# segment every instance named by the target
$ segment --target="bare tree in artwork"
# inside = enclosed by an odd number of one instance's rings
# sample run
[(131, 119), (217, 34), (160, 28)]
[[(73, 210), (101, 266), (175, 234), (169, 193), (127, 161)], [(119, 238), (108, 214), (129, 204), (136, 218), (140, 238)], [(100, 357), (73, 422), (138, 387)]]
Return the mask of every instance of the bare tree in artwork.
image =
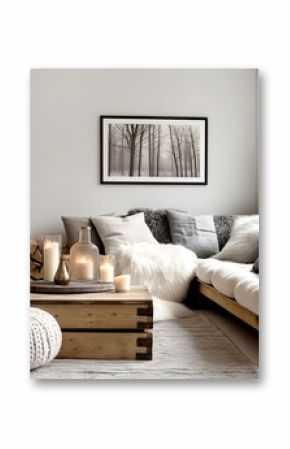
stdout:
[(158, 125), (157, 144), (157, 157), (156, 172), (156, 176), (159, 176), (160, 163), (161, 147), (161, 125)]
[(173, 130), (173, 126), (171, 125), (169, 125), (170, 141), (171, 149), (174, 162), (175, 172), (175, 176), (178, 177), (179, 177), (179, 169), (178, 160), (176, 154), (175, 146), (174, 141)]
[(193, 170), (194, 176), (199, 176), (198, 171), (199, 173), (199, 168), (197, 162), (197, 151), (194, 139), (193, 133), (191, 127), (189, 127), (189, 128), (191, 143), (192, 156)]
[(136, 147), (136, 142), (139, 129), (139, 125), (135, 124), (137, 125), (131, 124), (133, 125), (125, 125), (125, 127), (126, 131), (124, 135), (126, 140), (127, 140), (128, 147), (130, 151), (129, 167), (129, 171), (128, 175), (130, 176), (134, 176), (135, 161)]
[(158, 177), (181, 178), (196, 177), (200, 176), (200, 168), (199, 145), (200, 139), (198, 126), (182, 124), (142, 123), (115, 123), (108, 126), (108, 176), (119, 177), (130, 177), (151, 178)]
[(148, 175), (149, 177), (152, 176), (152, 125), (149, 125), (148, 128)]
[(139, 142), (139, 155), (138, 172), (138, 176), (141, 176), (142, 158), (143, 146), (143, 142), (144, 136), (146, 129), (146, 125), (140, 125)]

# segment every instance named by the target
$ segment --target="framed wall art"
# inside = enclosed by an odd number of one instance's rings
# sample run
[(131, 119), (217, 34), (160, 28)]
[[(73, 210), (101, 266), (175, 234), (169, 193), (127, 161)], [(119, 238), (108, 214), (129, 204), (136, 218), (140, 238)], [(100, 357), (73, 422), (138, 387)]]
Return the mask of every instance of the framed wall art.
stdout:
[(207, 117), (169, 117), (147, 116), (101, 116), (101, 183), (106, 184), (174, 184), (207, 185), (207, 140), (208, 128)]

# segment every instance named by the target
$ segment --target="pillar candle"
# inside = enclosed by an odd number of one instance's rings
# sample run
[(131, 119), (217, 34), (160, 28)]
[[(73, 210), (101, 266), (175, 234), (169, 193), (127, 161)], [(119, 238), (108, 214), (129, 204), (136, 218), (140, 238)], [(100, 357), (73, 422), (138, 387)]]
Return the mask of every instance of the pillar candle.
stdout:
[(59, 251), (59, 246), (58, 242), (48, 241), (45, 243), (44, 250), (43, 258), (44, 262), (44, 280), (49, 281), (53, 281), (55, 273), (56, 273), (59, 263), (60, 256)]
[(84, 258), (83, 258), (76, 261), (76, 266), (75, 264), (76, 272), (76, 278), (79, 280), (93, 280), (94, 276), (94, 264), (92, 260), (88, 260)]
[(121, 275), (115, 277), (115, 288), (117, 292), (127, 292), (130, 290), (131, 286), (131, 276), (129, 275)]
[(100, 280), (103, 282), (114, 282), (114, 267), (112, 263), (108, 262), (107, 262), (100, 265)]

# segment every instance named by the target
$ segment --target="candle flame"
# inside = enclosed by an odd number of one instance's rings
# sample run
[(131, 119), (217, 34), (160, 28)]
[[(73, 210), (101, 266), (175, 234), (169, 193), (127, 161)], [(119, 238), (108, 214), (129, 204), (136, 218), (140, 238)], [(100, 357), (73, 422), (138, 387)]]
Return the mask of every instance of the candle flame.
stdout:
[(89, 260), (84, 257), (83, 257), (79, 259), (78, 258), (77, 263), (86, 264), (84, 263), (88, 263), (91, 261)]
[(58, 247), (58, 242), (52, 241), (46, 241), (44, 245), (44, 249), (51, 249), (53, 247)]

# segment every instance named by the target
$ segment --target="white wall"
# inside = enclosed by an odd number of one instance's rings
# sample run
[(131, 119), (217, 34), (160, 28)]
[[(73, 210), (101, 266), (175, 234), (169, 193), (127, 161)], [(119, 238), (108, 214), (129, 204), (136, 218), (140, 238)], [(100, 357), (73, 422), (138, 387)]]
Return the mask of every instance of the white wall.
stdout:
[[(157, 208), (179, 208), (196, 214), (213, 213), (230, 213), (239, 214), (256, 212), (258, 205), (257, 178), (257, 70), (243, 70), (146, 69), (131, 70), (125, 69), (57, 70), (37, 69), (31, 71), (31, 232), (37, 234), (62, 231), (61, 215), (91, 215), (108, 212), (124, 213), (130, 208), (138, 206)], [(207, 116), (209, 128), (208, 135), (208, 186), (100, 185), (99, 166), (100, 158), (99, 115), (140, 115)]]

